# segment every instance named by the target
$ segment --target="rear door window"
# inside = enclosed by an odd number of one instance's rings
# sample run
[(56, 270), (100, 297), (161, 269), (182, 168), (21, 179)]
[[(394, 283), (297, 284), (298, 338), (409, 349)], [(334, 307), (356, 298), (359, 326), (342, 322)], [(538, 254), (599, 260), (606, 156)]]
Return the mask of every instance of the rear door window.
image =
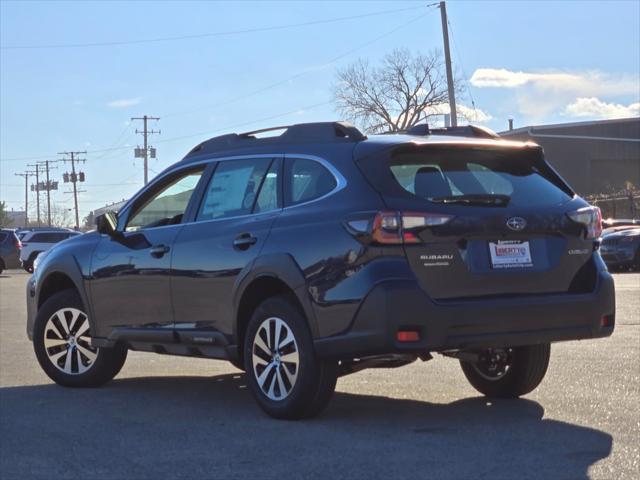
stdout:
[(294, 205), (319, 198), (331, 192), (337, 185), (336, 179), (330, 171), (317, 161), (300, 158), (287, 158), (285, 165), (285, 193), (286, 205)]
[(4, 242), (7, 238), (8, 236), (9, 235), (3, 232), (0, 232), (0, 243)]
[(34, 243), (50, 243), (49, 236), (49, 234), (45, 233), (35, 233), (29, 240), (29, 242)]
[(254, 213), (262, 213), (279, 209), (282, 205), (281, 196), (280, 168), (282, 163), (281, 158), (273, 161), (264, 179), (254, 207)]
[[(252, 212), (260, 189), (267, 171), (274, 159), (270, 158), (253, 158), (240, 160), (229, 160), (220, 162), (216, 168), (205, 192), (203, 201), (197, 216), (197, 221), (209, 220), (246, 215)], [(265, 209), (269, 206), (271, 201), (267, 199), (262, 199)]]
[(389, 167), (395, 181), (406, 191), (416, 196), (435, 203), (491, 204), (494, 198), (497, 205), (501, 202), (516, 206), (535, 206), (560, 204), (570, 200), (571, 196), (549, 173), (546, 168), (539, 168), (530, 156), (531, 152), (451, 148), (425, 152), (396, 155), (389, 160)]

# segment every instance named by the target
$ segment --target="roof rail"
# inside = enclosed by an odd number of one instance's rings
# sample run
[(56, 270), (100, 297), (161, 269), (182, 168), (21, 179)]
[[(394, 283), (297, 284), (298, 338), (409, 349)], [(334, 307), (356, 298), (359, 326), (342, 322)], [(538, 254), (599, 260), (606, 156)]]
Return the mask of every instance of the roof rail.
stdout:
[(482, 126), (472, 125), (453, 127), (447, 127), (432, 129), (429, 128), (428, 124), (420, 124), (414, 126), (403, 132), (410, 135), (418, 135), (422, 136), (431, 135), (444, 135), (481, 138), (496, 139), (501, 137), (492, 130)]
[[(220, 150), (235, 149), (256, 145), (267, 145), (277, 143), (357, 142), (368, 138), (354, 126), (346, 122), (337, 122), (324, 122), (297, 124), (285, 126), (273, 127), (237, 134), (235, 133), (214, 137), (201, 143), (191, 150), (187, 156)], [(256, 135), (279, 130), (283, 130), (283, 134), (261, 138)]]

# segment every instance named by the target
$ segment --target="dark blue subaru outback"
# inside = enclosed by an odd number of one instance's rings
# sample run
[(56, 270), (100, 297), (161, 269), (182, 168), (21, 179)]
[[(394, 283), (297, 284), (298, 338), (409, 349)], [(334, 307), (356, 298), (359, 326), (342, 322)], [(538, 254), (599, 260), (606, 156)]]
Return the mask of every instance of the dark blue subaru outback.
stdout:
[(458, 359), (468, 380), (479, 392), (492, 397), (517, 397), (531, 392), (542, 381), (548, 366), (551, 342), (610, 336), (615, 326), (614, 284), (597, 250), (602, 225), (599, 210), (581, 199), (545, 161), (539, 145), (506, 141), (477, 127), (430, 131), (426, 125), (398, 134), (367, 137), (350, 124), (329, 122), (282, 127), (280, 136), (262, 136), (263, 131), (220, 136), (201, 143), (136, 194), (118, 213), (98, 217), (97, 231), (65, 241), (39, 257), (27, 288), (29, 334), (42, 369), (59, 385), (93, 388), (112, 379), (120, 371), (129, 350), (229, 360), (246, 372), (247, 381), (261, 408), (276, 418), (301, 418), (316, 415), (326, 406), (334, 390), (337, 377), (372, 367), (399, 367), (419, 359), (428, 360), (434, 352)]

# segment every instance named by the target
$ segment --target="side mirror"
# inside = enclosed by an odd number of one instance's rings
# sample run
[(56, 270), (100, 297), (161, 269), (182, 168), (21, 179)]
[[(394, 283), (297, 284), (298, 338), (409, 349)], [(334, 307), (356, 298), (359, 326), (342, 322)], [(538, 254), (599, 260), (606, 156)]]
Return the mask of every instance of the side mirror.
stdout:
[(108, 235), (112, 237), (118, 236), (117, 225), (117, 217), (115, 213), (110, 211), (96, 217), (97, 232)]

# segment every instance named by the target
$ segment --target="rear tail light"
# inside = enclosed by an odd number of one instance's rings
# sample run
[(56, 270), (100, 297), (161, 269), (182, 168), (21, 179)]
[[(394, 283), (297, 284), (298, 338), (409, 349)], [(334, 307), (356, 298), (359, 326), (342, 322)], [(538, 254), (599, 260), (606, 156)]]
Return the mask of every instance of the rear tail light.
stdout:
[(574, 221), (585, 226), (586, 228), (586, 239), (596, 239), (600, 237), (602, 233), (602, 216), (599, 207), (588, 206), (569, 213), (568, 216)]
[(421, 243), (418, 232), (427, 227), (439, 226), (447, 223), (454, 217), (450, 215), (421, 212), (410, 212), (382, 211), (377, 214), (374, 220), (371, 236), (375, 242), (383, 244), (402, 244)]
[(20, 241), (21, 240), (17, 240), (16, 243), (16, 248), (21, 249), (22, 249), (23, 245)]

